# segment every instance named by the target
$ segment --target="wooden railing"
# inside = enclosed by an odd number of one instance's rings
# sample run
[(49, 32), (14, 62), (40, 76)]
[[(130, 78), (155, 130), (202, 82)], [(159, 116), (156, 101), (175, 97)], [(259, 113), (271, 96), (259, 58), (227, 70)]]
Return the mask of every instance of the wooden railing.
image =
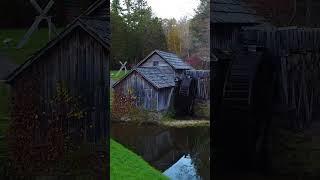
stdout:
[(196, 79), (197, 83), (197, 93), (196, 98), (204, 100), (209, 100), (210, 98), (210, 71), (208, 70), (189, 70), (184, 73), (188, 76), (190, 76)]

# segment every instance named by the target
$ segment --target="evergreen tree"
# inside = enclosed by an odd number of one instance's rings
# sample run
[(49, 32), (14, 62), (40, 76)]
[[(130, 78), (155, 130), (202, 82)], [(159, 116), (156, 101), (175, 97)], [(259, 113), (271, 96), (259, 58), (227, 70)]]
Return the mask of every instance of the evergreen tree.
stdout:
[(112, 45), (111, 52), (112, 56), (111, 63), (111, 68), (116, 69), (118, 68), (119, 61), (126, 61), (130, 64), (134, 65), (144, 58), (150, 52), (155, 49), (161, 49), (166, 50), (166, 45), (165, 36), (162, 27), (161, 19), (153, 16), (152, 9), (148, 5), (146, 0), (113, 0), (111, 6)]

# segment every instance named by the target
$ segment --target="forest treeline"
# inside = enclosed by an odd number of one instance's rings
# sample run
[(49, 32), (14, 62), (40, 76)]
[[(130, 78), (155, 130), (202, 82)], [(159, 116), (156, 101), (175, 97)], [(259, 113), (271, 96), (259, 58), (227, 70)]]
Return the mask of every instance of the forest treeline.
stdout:
[[(112, 39), (111, 65), (111, 69), (118, 69), (120, 65), (119, 61), (127, 61), (128, 66), (131, 67), (152, 51), (156, 49), (174, 52), (190, 62), (194, 67), (202, 68), (205, 63), (201, 60), (209, 60), (209, 0), (201, 0), (200, 5), (195, 8), (195, 15), (190, 18), (185, 17), (180, 19), (163, 19), (156, 17), (146, 0), (111, 0), (110, 8), (111, 26)], [(0, 0), (0, 28), (26, 28), (30, 27), (38, 13), (31, 4), (29, 0)], [(54, 0), (55, 3), (48, 14), (53, 17), (53, 21), (57, 27), (62, 27), (68, 24), (66, 16), (66, 11), (74, 11), (76, 6), (81, 11), (86, 9), (94, 0)], [(50, 0), (36, 0), (43, 9)], [(47, 27), (46, 22), (42, 22), (41, 27)]]
[(194, 61), (209, 60), (209, 5), (208, 0), (202, 0), (199, 6), (195, 10), (196, 12), (194, 17), (190, 18), (185, 17), (178, 20), (174, 18), (170, 19), (162, 19), (158, 17), (153, 13), (152, 8), (148, 5), (146, 0), (112, 0), (111, 7), (112, 48), (111, 55), (111, 68), (117, 69), (120, 64), (119, 61), (127, 61), (129, 66), (132, 66), (141, 60), (153, 50), (156, 49), (174, 52), (193, 63), (200, 68), (203, 64)]

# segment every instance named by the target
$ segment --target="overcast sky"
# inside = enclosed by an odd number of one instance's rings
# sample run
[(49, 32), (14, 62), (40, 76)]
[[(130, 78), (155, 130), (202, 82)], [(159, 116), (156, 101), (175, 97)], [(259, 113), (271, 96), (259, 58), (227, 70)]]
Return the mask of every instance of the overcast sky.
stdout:
[(192, 17), (194, 15), (194, 11), (197, 7), (200, 2), (199, 0), (147, 0), (148, 4), (152, 9), (154, 13), (157, 17), (164, 18), (174, 18), (179, 19), (185, 16), (188, 16), (188, 18)]

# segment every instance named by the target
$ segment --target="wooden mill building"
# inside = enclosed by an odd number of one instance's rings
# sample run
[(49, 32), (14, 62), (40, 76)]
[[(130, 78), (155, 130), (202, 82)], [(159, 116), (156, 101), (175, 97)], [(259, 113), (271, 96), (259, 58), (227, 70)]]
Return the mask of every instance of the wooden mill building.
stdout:
[(210, 23), (211, 37), (210, 41), (211, 45), (211, 49), (217, 48), (220, 49), (234, 49), (239, 47), (240, 43), (240, 36), (241, 28), (247, 26), (254, 26), (262, 23), (262, 18), (256, 15), (256, 12), (252, 9), (247, 4), (240, 0), (212, 0), (210, 3), (211, 14)]
[[(212, 66), (214, 76), (213, 83), (214, 93), (211, 100), (214, 105), (213, 118), (214, 124), (213, 139), (216, 148), (215, 165), (216, 173), (230, 171), (239, 171), (243, 172), (254, 171), (266, 171), (270, 168), (276, 168), (272, 170), (286, 171), (288, 167), (300, 168), (304, 165), (294, 165), (302, 162), (298, 160), (294, 163), (284, 157), (276, 157), (271, 152), (280, 152), (285, 154), (281, 148), (287, 144), (279, 141), (282, 137), (277, 134), (280, 128), (291, 130), (307, 131), (318, 119), (316, 110), (319, 105), (319, 95), (320, 91), (317, 85), (319, 73), (319, 45), (319, 29), (290, 27), (277, 28), (265, 22), (258, 17), (253, 10), (249, 10), (244, 1), (232, 0), (213, 0), (212, 4), (211, 29), (211, 54), (214, 60)], [(278, 166), (275, 162), (281, 159), (287, 164)], [(318, 153), (311, 149), (307, 149), (312, 153)], [(296, 97), (304, 97), (298, 101)], [(297, 153), (294, 149), (289, 153)]]
[(50, 123), (48, 120), (52, 116), (53, 106), (49, 103), (57, 94), (57, 86), (62, 85), (67, 89), (71, 96), (79, 99), (79, 103), (80, 109), (84, 112), (84, 116), (73, 125), (66, 125), (68, 134), (73, 132), (80, 134), (80, 129), (84, 129), (84, 140), (93, 143), (108, 139), (108, 122), (109, 76), (110, 36), (110, 21), (108, 16), (105, 12), (109, 11), (109, 1), (105, 0), (99, 0), (94, 3), (81, 15), (70, 24), (54, 39), (49, 42), (26, 61), (6, 78), (6, 82), (11, 85), (13, 106), (12, 109), (12, 119), (13, 123), (23, 123), (24, 120), (18, 115), (26, 111), (34, 113), (30, 118), (34, 118), (35, 113), (40, 122), (39, 126), (35, 130), (37, 134), (33, 143), (47, 144), (47, 133)]
[(175, 54), (162, 51), (158, 50), (155, 50), (137, 64), (135, 68), (120, 80), (113, 85), (114, 91), (121, 91), (125, 94), (132, 92), (137, 98), (137, 106), (148, 110), (157, 111), (164, 111), (168, 109), (170, 105), (174, 89), (176, 85), (175, 81), (183, 77), (185, 71), (193, 69), (191, 66), (186, 63)]

